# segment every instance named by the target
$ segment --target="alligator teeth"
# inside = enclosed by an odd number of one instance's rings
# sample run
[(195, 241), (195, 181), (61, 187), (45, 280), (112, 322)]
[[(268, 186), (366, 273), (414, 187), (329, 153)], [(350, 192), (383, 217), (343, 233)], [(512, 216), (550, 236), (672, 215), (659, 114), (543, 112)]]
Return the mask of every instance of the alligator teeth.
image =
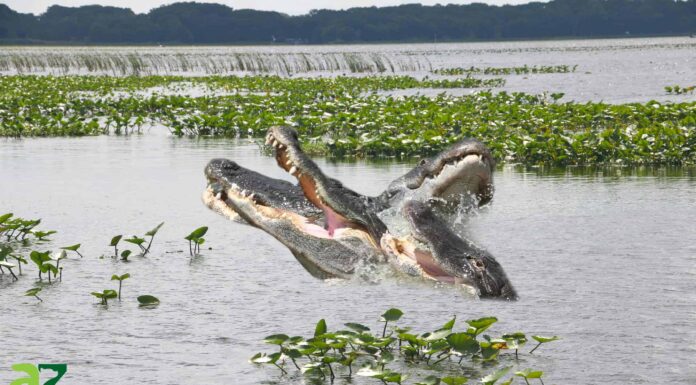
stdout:
[(242, 190), (241, 193), (242, 196), (245, 197), (246, 197), (248, 192), (246, 191), (248, 190)]
[(274, 139), (273, 138), (272, 143), (273, 147), (278, 147), (279, 143)]
[(216, 199), (222, 199), (222, 194), (223, 193), (219, 192), (215, 195)]
[(270, 134), (266, 136), (265, 140), (265, 144), (268, 145), (271, 143), (271, 136)]
[(295, 175), (297, 172), (298, 171), (296, 167), (294, 166), (292, 166), (289, 171), (289, 172), (291, 175)]
[(288, 166), (292, 166), (292, 161), (289, 159), (284, 163)]
[(252, 192), (249, 196), (248, 198), (252, 200), (255, 198), (255, 193)]

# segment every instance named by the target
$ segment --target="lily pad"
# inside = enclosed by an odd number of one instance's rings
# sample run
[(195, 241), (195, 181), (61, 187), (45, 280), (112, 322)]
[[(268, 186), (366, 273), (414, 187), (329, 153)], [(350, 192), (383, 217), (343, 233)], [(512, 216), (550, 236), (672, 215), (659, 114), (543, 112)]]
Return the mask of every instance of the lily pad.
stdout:
[(137, 297), (138, 303), (139, 301), (140, 306), (155, 306), (159, 304), (160, 303), (159, 299), (151, 295), (142, 295)]

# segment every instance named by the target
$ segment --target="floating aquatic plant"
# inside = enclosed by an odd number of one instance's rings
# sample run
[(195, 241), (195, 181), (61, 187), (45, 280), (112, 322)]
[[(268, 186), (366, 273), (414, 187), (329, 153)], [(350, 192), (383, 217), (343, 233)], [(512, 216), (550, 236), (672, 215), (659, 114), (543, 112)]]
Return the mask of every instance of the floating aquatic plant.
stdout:
[[(156, 226), (156, 227), (149, 231), (142, 237), (134, 235), (129, 238), (124, 238), (123, 241), (138, 246), (141, 252), (139, 256), (145, 256), (149, 253), (155, 236), (159, 230), (164, 224), (164, 222), (162, 222)], [(114, 256), (116, 259), (119, 255), (117, 245), (122, 238), (121, 234), (112, 238), (110, 246), (114, 247)], [(122, 252), (120, 255), (122, 260), (126, 261), (131, 253), (128, 249), (128, 253)], [(145, 238), (149, 237), (149, 241)]]
[(113, 290), (109, 289), (106, 289), (101, 292), (93, 292), (90, 294), (100, 299), (100, 303), (103, 305), (108, 306), (108, 300), (111, 299), (117, 298), (118, 296), (117, 292)]
[(38, 293), (42, 291), (42, 289), (41, 287), (37, 287), (28, 290), (25, 292), (25, 296), (32, 296), (39, 300), (39, 301), (43, 302), (43, 301), (38, 295)]
[(557, 336), (551, 336), (553, 337), (543, 336), (534, 335), (531, 337), (539, 343), (530, 351), (530, 354), (534, 352), (537, 348), (541, 346), (542, 344), (554, 341), (561, 339)]
[(467, 68), (461, 67), (435, 69), (430, 72), (441, 75), (461, 75), (474, 74), (497, 75), (508, 75), (533, 74), (566, 73), (575, 72), (578, 66), (579, 65), (549, 65), (533, 66), (523, 65), (525, 66), (511, 67), (487, 67), (483, 68), (471, 66)]
[(535, 379), (533, 378), (539, 379), (542, 385), (544, 384), (543, 379), (542, 381), (543, 371), (534, 370), (530, 369), (523, 369), (525, 370), (515, 372), (515, 375), (523, 378), (524, 379), (526, 384), (530, 385), (528, 379)]
[(676, 95), (684, 94), (688, 94), (693, 93), (696, 89), (696, 85), (684, 87), (684, 86), (673, 85), (675, 86), (666, 86), (664, 87), (665, 91), (669, 94), (678, 94)]
[(200, 246), (206, 241), (203, 237), (208, 231), (208, 226), (204, 226), (196, 229), (184, 238), (189, 242), (189, 249), (191, 257), (197, 255), (200, 251)]
[[(372, 334), (369, 327), (355, 323), (345, 323), (346, 329), (330, 332), (324, 319), (316, 323), (313, 336), (309, 338), (284, 334), (273, 334), (264, 339), (267, 344), (275, 345), (278, 350), (272, 353), (257, 353), (250, 359), (251, 363), (272, 365), (287, 373), (285, 361), (289, 360), (296, 369), (309, 376), (333, 379), (340, 373), (349, 377), (355, 374), (378, 379), (384, 383), (401, 383), (411, 376), (394, 370), (387, 366), (400, 360), (412, 367), (423, 367), (432, 370), (444, 364), (457, 367), (463, 365), (465, 358), (474, 365), (489, 365), (497, 363), (501, 352), (513, 350), (517, 351), (527, 338), (520, 332), (502, 335), (499, 339), (483, 334), (498, 320), (494, 317), (485, 317), (466, 321), (468, 327), (460, 333), (454, 330), (456, 316), (436, 330), (424, 333), (414, 333), (411, 328), (394, 325), (404, 315), (400, 309), (392, 308), (381, 315), (380, 321), (385, 323), (380, 336)], [(414, 384), (462, 384), (468, 381), (465, 376), (426, 376)], [(484, 384), (494, 384), (504, 377), (512, 367), (508, 366), (497, 369), (480, 380)], [(540, 378), (540, 371), (521, 371), (529, 378)], [(354, 371), (353, 365), (359, 365), (361, 369)], [(511, 377), (503, 385), (513, 382)]]
[(76, 252), (82, 259), (84, 257), (79, 251), (78, 249), (80, 248), (81, 244), (76, 244), (69, 246), (61, 247), (62, 250), (72, 251)]
[(158, 298), (151, 295), (142, 295), (137, 297), (137, 299), (141, 307), (153, 307), (159, 305), (160, 302)]
[(118, 299), (121, 300), (121, 294), (122, 284), (123, 280), (130, 278), (130, 273), (126, 273), (121, 275), (115, 275), (117, 274), (112, 275), (111, 280), (116, 280), (119, 282), (118, 295)]
[(118, 258), (118, 244), (122, 238), (124, 236), (120, 235), (117, 235), (113, 237), (112, 238), (109, 245), (109, 246), (114, 248), (114, 258)]
[[(39, 280), (42, 280), (42, 273), (45, 273), (49, 268), (45, 268), (43, 267), (47, 262), (51, 260), (50, 251), (41, 252), (35, 251), (30, 252), (30, 259), (35, 263), (38, 268), (39, 276)], [(50, 281), (50, 274), (49, 279)]]
[(12, 269), (16, 267), (16, 265), (3, 260), (0, 260), (0, 272), (4, 272), (1, 268), (6, 268), (9, 272), (14, 280), (18, 280), (18, 278), (15, 274)]

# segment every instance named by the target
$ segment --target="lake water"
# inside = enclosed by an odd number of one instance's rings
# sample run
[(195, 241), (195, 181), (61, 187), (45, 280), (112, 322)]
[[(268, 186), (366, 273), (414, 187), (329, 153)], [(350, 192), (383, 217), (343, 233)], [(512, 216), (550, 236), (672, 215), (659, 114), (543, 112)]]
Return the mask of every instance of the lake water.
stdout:
[[(308, 76), (364, 75), (377, 73), (410, 75), (415, 77), (434, 76), (430, 71), (434, 69), (460, 67), (499, 67), (569, 65), (578, 67), (575, 73), (514, 75), (504, 76), (507, 84), (499, 90), (535, 93), (550, 92), (565, 92), (564, 101), (603, 101), (613, 103), (660, 101), (695, 101), (696, 93), (668, 96), (663, 87), (676, 85), (683, 87), (696, 85), (696, 39), (687, 37), (505, 42), (314, 46), (183, 47), (4, 47), (0, 52), (0, 74), (28, 73), (125, 75), (130, 74), (164, 74), (183, 75), (275, 73), (283, 75)], [(471, 89), (436, 89), (432, 90), (406, 90), (395, 94), (419, 93), (432, 95), (442, 92), (466, 94), (476, 91)]]
[[(377, 328), (379, 315), (389, 307), (400, 307), (406, 314), (399, 323), (421, 331), (432, 330), (457, 314), (460, 329), (464, 319), (493, 315), (501, 320), (492, 329), (493, 335), (520, 330), (530, 334), (559, 335), (563, 340), (542, 347), (533, 355), (523, 354), (519, 363), (504, 359), (518, 369), (530, 367), (545, 371), (546, 384), (696, 384), (696, 168), (637, 168), (540, 170), (505, 166), (495, 174), (496, 194), (493, 204), (468, 220), (471, 238), (497, 256), (522, 298), (514, 303), (472, 300), (456, 290), (411, 280), (386, 278), (377, 284), (354, 281), (320, 281), (310, 276), (281, 244), (259, 230), (228, 221), (205, 208), (199, 198), (206, 184), (202, 169), (210, 158), (226, 157), (273, 177), (288, 178), (272, 158), (260, 155), (257, 144), (243, 141), (177, 139), (155, 129), (141, 136), (0, 140), (0, 210), (28, 218), (43, 218), (41, 228), (60, 231), (42, 250), (81, 242), (84, 259), (73, 257), (64, 262), (63, 282), (43, 286), (42, 304), (22, 293), (36, 284), (36, 268), (30, 266), (18, 283), (0, 275), (0, 337), (2, 341), (0, 384), (16, 378), (8, 365), (15, 363), (69, 363), (65, 384), (241, 384), (310, 382), (299, 376), (281, 377), (276, 370), (256, 367), (246, 362), (255, 352), (273, 350), (261, 340), (271, 333), (310, 335), (317, 320), (324, 317), (334, 330), (344, 322), (359, 322)], [(369, 163), (335, 163), (318, 159), (321, 168), (363, 194), (376, 194), (411, 167), (413, 162)], [(142, 234), (162, 221), (166, 222), (154, 240), (152, 255), (125, 263), (98, 256), (111, 253), (108, 243), (115, 234)], [(123, 282), (124, 302), (112, 301), (106, 310), (89, 292), (117, 287), (110, 275), (128, 273), (133, 277)], [(190, 261), (184, 236), (202, 224), (210, 227), (203, 255)], [(161, 306), (149, 310), (138, 308), (135, 296), (148, 293), (160, 297)], [(354, 385), (378, 381), (355, 378)]]

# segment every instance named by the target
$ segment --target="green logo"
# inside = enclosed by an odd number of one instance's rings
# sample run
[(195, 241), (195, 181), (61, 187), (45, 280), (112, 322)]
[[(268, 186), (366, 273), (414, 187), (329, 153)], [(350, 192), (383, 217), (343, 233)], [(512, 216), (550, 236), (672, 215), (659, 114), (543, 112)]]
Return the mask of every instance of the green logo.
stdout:
[(43, 385), (53, 385), (57, 384), (67, 371), (67, 364), (39, 364), (37, 368), (35, 364), (21, 363), (12, 365), (12, 370), (18, 372), (22, 372), (26, 374), (26, 377), (19, 378), (11, 382), (10, 385), (41, 385), (40, 378), (40, 372), (46, 369), (51, 370), (57, 374), (43, 383)]

